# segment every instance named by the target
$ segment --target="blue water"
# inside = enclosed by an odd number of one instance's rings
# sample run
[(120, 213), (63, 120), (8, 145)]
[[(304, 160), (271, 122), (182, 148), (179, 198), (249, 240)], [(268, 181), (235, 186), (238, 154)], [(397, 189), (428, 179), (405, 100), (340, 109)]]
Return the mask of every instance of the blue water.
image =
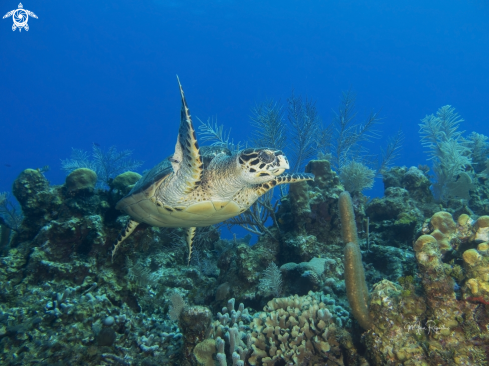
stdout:
[[(0, 20), (0, 191), (10, 190), (13, 181), (24, 168), (52, 167), (46, 176), (54, 185), (63, 183), (65, 174), (61, 169), (60, 159), (69, 158), (72, 147), (90, 151), (94, 141), (104, 148), (115, 145), (120, 149), (134, 149), (134, 158), (145, 161), (141, 170), (149, 168), (173, 152), (179, 120), (180, 102), (175, 74), (179, 75), (193, 116), (203, 119), (213, 116), (231, 130), (235, 140), (246, 140), (250, 135), (249, 117), (251, 106), (269, 97), (284, 101), (293, 92), (316, 100), (319, 112), (325, 124), (329, 123), (340, 102), (341, 92), (351, 88), (356, 92), (359, 122), (371, 111), (380, 111), (382, 139), (370, 145), (373, 153), (379, 153), (379, 146), (402, 125), (406, 140), (398, 164), (410, 166), (427, 163), (418, 135), (418, 120), (451, 103), (465, 120), (461, 129), (489, 135), (489, 6), (487, 1), (386, 1), (382, 0), (330, 1), (125, 1), (25, 1), (23, 6), (37, 15), (39, 19), (29, 18), (29, 31), (12, 31), (12, 18)], [(0, 2), (1, 15), (17, 8), (17, 0)], [(381, 194), (381, 181), (368, 194)]]

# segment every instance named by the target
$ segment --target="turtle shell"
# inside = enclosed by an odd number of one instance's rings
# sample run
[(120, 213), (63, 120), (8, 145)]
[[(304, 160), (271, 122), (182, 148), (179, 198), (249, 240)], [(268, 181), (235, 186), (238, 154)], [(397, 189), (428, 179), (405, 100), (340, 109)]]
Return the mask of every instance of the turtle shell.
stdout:
[(143, 175), (141, 179), (137, 181), (137, 182), (131, 190), (123, 199), (146, 190), (152, 185), (160, 180), (165, 177), (172, 172), (172, 168), (170, 160), (168, 160), (172, 157), (168, 157)]
[[(170, 160), (173, 156), (169, 156), (150, 170), (146, 172), (138, 182), (134, 186), (131, 190), (126, 196), (127, 197), (133, 194), (141, 192), (146, 190), (153, 184), (159, 181), (166, 176), (172, 172), (172, 168)], [(228, 156), (232, 155), (229, 149), (225, 147), (215, 146), (201, 146), (200, 151), (204, 166), (204, 169), (206, 169), (214, 158), (218, 155), (222, 153), (226, 154)]]
[(204, 169), (206, 169), (214, 158), (218, 155), (222, 153), (228, 156), (231, 156), (232, 154), (228, 148), (219, 146), (201, 146), (200, 151), (202, 159), (204, 165)]
[[(239, 207), (235, 204), (228, 202), (218, 202), (204, 201), (188, 206), (182, 205), (177, 207), (165, 206), (156, 196), (156, 189), (162, 181), (173, 171), (170, 159), (170, 156), (148, 171), (144, 175), (124, 198), (118, 202), (116, 208), (124, 211), (129, 214), (138, 221), (142, 221), (154, 226), (179, 226), (183, 227), (196, 226), (207, 226), (222, 221), (239, 213)], [(214, 146), (205, 146), (201, 148), (201, 155), (205, 170), (216, 156), (222, 153), (231, 156), (231, 152), (226, 148)]]

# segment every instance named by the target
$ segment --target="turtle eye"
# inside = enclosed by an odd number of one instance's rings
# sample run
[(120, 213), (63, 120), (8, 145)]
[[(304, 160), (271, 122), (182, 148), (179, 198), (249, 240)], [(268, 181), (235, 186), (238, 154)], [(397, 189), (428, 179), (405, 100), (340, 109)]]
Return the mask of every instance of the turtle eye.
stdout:
[(275, 159), (275, 155), (271, 153), (264, 150), (263, 150), (259, 152), (258, 156), (261, 162), (268, 164), (269, 163), (273, 162)]

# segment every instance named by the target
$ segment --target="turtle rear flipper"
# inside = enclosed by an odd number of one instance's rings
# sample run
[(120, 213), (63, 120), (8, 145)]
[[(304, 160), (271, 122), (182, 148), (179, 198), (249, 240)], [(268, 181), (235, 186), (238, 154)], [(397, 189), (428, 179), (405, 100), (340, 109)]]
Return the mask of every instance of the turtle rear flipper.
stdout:
[(194, 239), (196, 231), (196, 227), (190, 227), (187, 229), (186, 238), (189, 253), (188, 254), (188, 265), (189, 267), (190, 263), (192, 252), (193, 239)]
[(139, 222), (129, 219), (126, 224), (125, 228), (121, 231), (117, 239), (116, 243), (112, 252), (112, 262), (114, 257), (114, 256), (118, 248), (124, 240), (128, 237), (129, 237), (139, 224)]
[(182, 194), (188, 194), (198, 187), (201, 181), (203, 172), (203, 164), (189, 110), (187, 105), (182, 87), (177, 76), (182, 100), (181, 118), (177, 142), (175, 148), (175, 152), (171, 160), (173, 169), (176, 176), (175, 184)]

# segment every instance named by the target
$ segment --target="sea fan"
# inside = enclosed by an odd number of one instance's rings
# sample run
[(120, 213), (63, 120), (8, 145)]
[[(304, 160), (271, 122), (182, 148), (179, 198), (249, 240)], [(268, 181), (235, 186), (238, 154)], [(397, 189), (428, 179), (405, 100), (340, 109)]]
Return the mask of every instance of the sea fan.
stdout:
[(286, 141), (286, 128), (284, 120), (283, 106), (271, 99), (270, 99), (260, 104), (257, 104), (252, 110), (252, 116), (250, 117), (252, 125), (256, 128), (255, 135), (253, 142), (255, 146), (262, 147), (269, 147), (281, 150), (285, 149)]
[[(428, 115), (421, 120), (420, 129), (421, 141), (422, 145), (428, 148), (429, 159), (433, 161), (433, 169), (435, 173), (435, 182), (433, 185), (433, 192), (436, 199), (443, 201), (451, 197), (455, 196), (453, 187), (458, 187), (456, 192), (460, 192), (460, 187), (456, 183), (459, 176), (472, 162), (470, 155), (470, 149), (465, 145), (462, 137), (463, 131), (458, 130), (460, 124), (463, 120), (449, 104), (440, 108), (435, 115)], [(455, 194), (459, 197), (460, 193)]]
[(107, 188), (111, 180), (115, 178), (118, 175), (128, 171), (132, 171), (138, 168), (142, 165), (141, 161), (131, 159), (132, 151), (130, 150), (117, 151), (115, 146), (110, 147), (106, 152), (104, 151), (98, 146), (94, 144), (91, 159), (88, 152), (78, 149), (72, 149), (72, 154), (70, 159), (61, 160), (62, 169), (69, 173), (80, 168), (87, 168), (96, 172), (98, 179), (97, 186), (101, 188)]
[(259, 281), (258, 289), (267, 295), (272, 295), (276, 297), (280, 297), (282, 290), (282, 273), (278, 267), (275, 263), (271, 262), (267, 268), (262, 274), (262, 278)]

